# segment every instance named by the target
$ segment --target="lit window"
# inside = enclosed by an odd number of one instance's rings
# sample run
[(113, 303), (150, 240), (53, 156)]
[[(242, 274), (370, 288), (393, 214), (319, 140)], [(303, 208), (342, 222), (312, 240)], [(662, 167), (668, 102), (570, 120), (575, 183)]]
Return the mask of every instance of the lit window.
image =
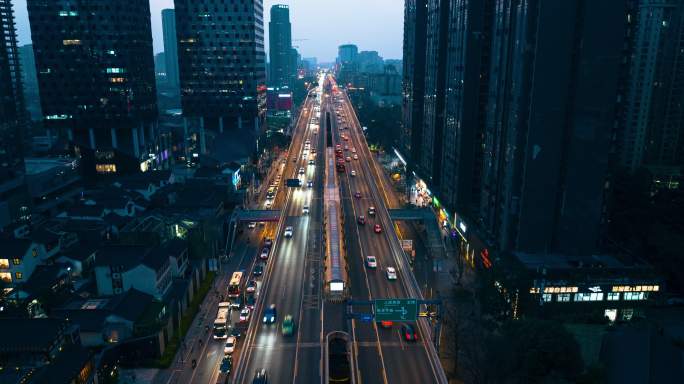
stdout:
[(106, 73), (124, 73), (125, 71), (125, 69), (123, 68), (118, 68), (114, 67), (112, 68), (108, 68), (106, 69)]
[(576, 293), (574, 299), (575, 302), (591, 301), (591, 293)]
[(45, 116), (45, 119), (50, 120), (63, 120), (70, 119), (73, 117), (70, 115), (62, 114), (60, 115), (51, 115)]
[(96, 167), (96, 171), (99, 173), (115, 173), (117, 172), (116, 165), (114, 164), (97, 164)]
[(552, 300), (552, 296), (554, 295), (547, 293), (546, 293), (542, 295), (544, 303), (545, 302), (551, 302)]
[(643, 292), (625, 292), (624, 296), (624, 300), (628, 301), (645, 300), (647, 297), (647, 293)]
[(70, 45), (81, 45), (81, 40), (77, 39), (67, 39), (63, 40), (63, 45), (67, 46)]
[(557, 301), (560, 302), (569, 302), (570, 300), (570, 294), (568, 293), (562, 293), (557, 295)]
[(122, 83), (126, 80), (122, 77), (114, 77), (116, 78), (111, 78), (108, 80), (112, 83)]
[(15, 274), (16, 280), (21, 280), (23, 276), (23, 273), (21, 272), (16, 272)]
[(13, 264), (16, 265), (20, 265), (21, 263), (21, 259), (19, 258), (14, 258), (13, 260)]
[(12, 274), (9, 272), (0, 272), (0, 280), (11, 283), (12, 281)]
[(0, 259), (0, 269), (9, 269), (9, 259)]
[(619, 301), (620, 299), (620, 293), (618, 292), (611, 292), (607, 294), (607, 300), (610, 301)]

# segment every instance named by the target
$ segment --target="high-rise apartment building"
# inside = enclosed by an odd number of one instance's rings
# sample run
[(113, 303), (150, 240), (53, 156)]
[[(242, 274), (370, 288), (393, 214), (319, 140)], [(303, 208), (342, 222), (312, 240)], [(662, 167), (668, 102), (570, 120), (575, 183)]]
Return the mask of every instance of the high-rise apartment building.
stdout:
[(402, 75), (402, 148), (412, 165), (420, 159), (421, 151), (420, 139), (422, 135), (423, 119), (425, 72), (426, 26), (427, 22), (427, 0), (406, 0), (404, 4), (403, 70)]
[(441, 185), (440, 194), (443, 204), (462, 215), (473, 217), (479, 210), (479, 204), (481, 187), (482, 151), (482, 135), (485, 123), (491, 49), (492, 29), (492, 17), (495, 0), (452, 0), (449, 7), (447, 23), (449, 34), (446, 45), (446, 81), (444, 95), (444, 128), (442, 138), (434, 138), (443, 147), (440, 174)]
[[(597, 251), (601, 232), (613, 136), (619, 121), (619, 82), (623, 73), (628, 19), (627, 0), (557, 2), (549, 0), (426, 0), (425, 7), (418, 0), (405, 2), (404, 75), (404, 96), (403, 119), (412, 166), (436, 197), (442, 213), (455, 214), (455, 218), (448, 217), (466, 239), (477, 226), (480, 240), (496, 250), (551, 254), (586, 255)], [(416, 104), (420, 90), (421, 60), (424, 65), (424, 95), (421, 106)], [(420, 45), (420, 25), (426, 25), (424, 50)], [(426, 23), (417, 22), (424, 8)]]
[(21, 151), (22, 145), (22, 132), (25, 122), (25, 113), (23, 99), (23, 90), (21, 78), (21, 68), (16, 37), (14, 15), (10, 0), (1, 0), (0, 5), (0, 171), (8, 177), (23, 170), (23, 159)]
[(24, 185), (24, 159), (22, 150), (23, 146), (23, 131), (26, 126), (26, 113), (24, 109), (20, 62), (18, 51), (14, 15), (10, 0), (0, 0), (0, 228), (18, 219), (22, 214), (22, 208), (26, 206), (28, 199)]
[[(76, 2), (69, 0), (27, 0), (38, 77), (43, 117), (47, 129), (58, 133), (72, 142), (95, 150), (96, 156), (113, 157), (115, 152), (141, 158), (141, 149), (154, 141), (157, 112), (149, 1), (145, 0), (94, 0), (86, 2)], [(116, 172), (116, 166), (105, 161), (97, 172)]]
[(287, 5), (277, 4), (271, 7), (270, 11), (269, 34), (269, 49), (270, 71), (269, 85), (279, 87), (289, 85), (297, 67), (292, 67), (292, 50), (291, 25), (289, 17), (289, 8)]
[(671, 173), (679, 174), (684, 163), (684, 2), (677, 0), (637, 0), (634, 7), (629, 14), (630, 42), (629, 68), (626, 80), (626, 85), (623, 126), (620, 131), (618, 145), (619, 162), (626, 170), (633, 171), (642, 166), (650, 168), (656, 177), (665, 176)]
[(356, 61), (358, 54), (358, 47), (353, 44), (346, 44), (338, 46), (338, 63), (341, 65), (352, 63)]
[(496, 0), (493, 10), (493, 31), (483, 148), (482, 188), (481, 211), (478, 219), (493, 237), (499, 249), (533, 253), (585, 255), (596, 251), (601, 231), (611, 138), (617, 119), (616, 103), (627, 17), (626, 1), (620, 0), (557, 2), (544, 0), (524, 1)]
[(22, 82), (24, 89), (24, 102), (32, 120), (38, 120), (42, 119), (42, 115), (40, 107), (40, 102), (37, 76), (34, 53), (32, 44), (28, 44), (19, 47), (19, 54), (21, 66), (22, 78)]
[(265, 64), (263, 18), (263, 5), (261, 0), (250, 1), (237, 4), (219, 3), (212, 0), (175, 0), (176, 23), (179, 53), (179, 64), (183, 113), (187, 130), (188, 124), (198, 123), (200, 149), (203, 154), (207, 152), (206, 128), (214, 128), (220, 132), (224, 131), (224, 125), (241, 129), (246, 126), (258, 131), (264, 115), (265, 101)]
[(420, 139), (421, 152), (416, 165), (416, 169), (420, 176), (427, 180), (433, 189), (437, 190), (440, 186), (442, 155), (443, 148), (441, 142), (445, 120), (444, 119), (446, 75), (446, 55), (449, 36), (448, 21), (451, 0), (428, 0), (427, 15), (425, 86), (424, 97), (424, 113), (422, 133)]
[(176, 18), (174, 9), (165, 9), (161, 11), (162, 19), (162, 23), (165, 65), (167, 83), (176, 90), (179, 86), (180, 82), (179, 78), (178, 61), (178, 48), (176, 32)]

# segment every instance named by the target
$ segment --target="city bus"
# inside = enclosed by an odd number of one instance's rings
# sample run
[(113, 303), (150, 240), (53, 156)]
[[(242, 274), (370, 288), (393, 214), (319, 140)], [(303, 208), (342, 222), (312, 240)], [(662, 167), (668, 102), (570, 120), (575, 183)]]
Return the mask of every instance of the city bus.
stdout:
[(215, 340), (220, 339), (226, 339), (228, 335), (229, 318), (230, 314), (230, 302), (220, 302), (218, 305), (218, 311), (217, 316), (214, 322), (213, 329), (213, 337)]
[(243, 278), (243, 272), (239, 271), (233, 273), (229, 283), (228, 290), (228, 297), (232, 298), (236, 298), (240, 296), (243, 284), (244, 283)]

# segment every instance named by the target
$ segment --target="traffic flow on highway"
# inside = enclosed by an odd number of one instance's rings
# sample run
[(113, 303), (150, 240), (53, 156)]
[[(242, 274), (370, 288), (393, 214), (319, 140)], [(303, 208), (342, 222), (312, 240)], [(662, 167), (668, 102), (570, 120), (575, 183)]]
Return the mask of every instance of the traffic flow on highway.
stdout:
[[(265, 191), (251, 209), (279, 210), (279, 221), (271, 223), (250, 221), (239, 224), (244, 229), (218, 283), (218, 298), (207, 305), (206, 343), (198, 360), (193, 360), (189, 383), (447, 383), (434, 347), (432, 329), (418, 318), (392, 319), (375, 316), (374, 300), (420, 298), (421, 294), (408, 262), (399, 245), (385, 202), (387, 193), (379, 180), (380, 174), (346, 93), (338, 88), (332, 75), (321, 72), (318, 87), (311, 89), (296, 122), (287, 156), (274, 163), (264, 183)], [(396, 312), (403, 316), (410, 312), (402, 308)]]

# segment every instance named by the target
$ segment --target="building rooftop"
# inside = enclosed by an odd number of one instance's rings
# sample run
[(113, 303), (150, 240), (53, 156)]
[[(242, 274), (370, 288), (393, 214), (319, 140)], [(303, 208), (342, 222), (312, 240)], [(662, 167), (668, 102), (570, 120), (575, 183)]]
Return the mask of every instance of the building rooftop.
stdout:
[(68, 265), (61, 263), (57, 263), (53, 264), (44, 264), (38, 265), (26, 283), (22, 284), (22, 290), (32, 294), (38, 294), (41, 292), (55, 288), (52, 287), (60, 286), (67, 277), (68, 273)]
[(76, 167), (75, 160), (67, 158), (26, 158), (25, 161), (26, 175), (32, 175), (42, 173), (55, 168), (66, 167)]
[(112, 297), (107, 304), (107, 308), (111, 311), (111, 313), (132, 322), (135, 322), (142, 318), (149, 306), (155, 301), (154, 297), (146, 293), (140, 291), (134, 288), (132, 288), (123, 294)]
[(534, 253), (536, 254), (517, 252), (513, 254), (527, 269), (534, 269), (542, 267), (549, 269), (558, 269), (599, 268), (612, 269), (641, 268), (650, 267), (650, 265), (637, 259), (623, 260), (611, 255), (572, 256), (557, 254)]
[(23, 258), (27, 251), (30, 247), (32, 245), (32, 241), (27, 239), (22, 239), (12, 238), (8, 237), (1, 240), (2, 244), (2, 255), (6, 258), (10, 259), (19, 258)]
[(63, 320), (51, 318), (35, 318), (31, 319), (21, 318), (0, 318), (0, 329), (3, 329), (3, 336), (0, 340), (0, 352), (6, 353), (33, 352), (40, 352), (49, 350), (52, 346), (54, 341), (65, 328), (66, 324)]
[(126, 271), (142, 263), (143, 260), (150, 251), (149, 247), (130, 245), (110, 245), (98, 249), (95, 258), (95, 266), (122, 266)]
[[(65, 383), (76, 382), (84, 367), (88, 364), (92, 357), (89, 351), (85, 348), (81, 346), (72, 344), (66, 346), (57, 356), (55, 360), (36, 372), (34, 377), (28, 382), (32, 384)], [(94, 369), (90, 369), (90, 376), (94, 375)]]

